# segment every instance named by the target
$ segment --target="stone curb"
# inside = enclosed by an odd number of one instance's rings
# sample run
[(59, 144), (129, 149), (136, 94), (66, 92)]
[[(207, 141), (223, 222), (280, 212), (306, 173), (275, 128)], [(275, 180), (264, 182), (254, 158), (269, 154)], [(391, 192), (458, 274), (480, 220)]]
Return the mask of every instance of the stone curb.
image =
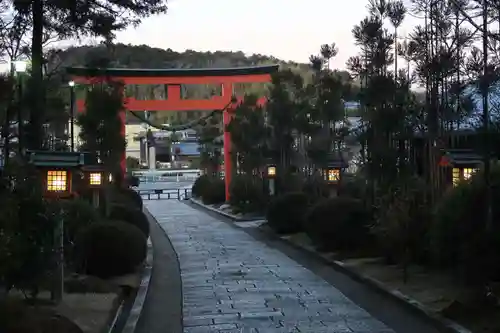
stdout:
[(115, 329), (116, 323), (117, 323), (119, 318), (122, 314), (125, 303), (125, 302), (124, 298), (120, 303), (112, 320), (107, 330), (105, 331), (108, 333), (113, 333)]
[(153, 245), (149, 236), (147, 243), (148, 250), (147, 251), (147, 255), (143, 270), (140, 284), (133, 304), (123, 329), (121, 333), (134, 333), (142, 311), (146, 298), (149, 287), (153, 266)]
[[(393, 290), (385, 286), (382, 282), (363, 274), (359, 273), (348, 267), (341, 261), (332, 260), (311, 249), (307, 249), (277, 235), (259, 228), (259, 232), (264, 233), (297, 249), (308, 253), (319, 259), (326, 264), (331, 266), (335, 269), (344, 273), (350, 277), (368, 286), (377, 291), (387, 295), (396, 300), (403, 305), (425, 319), (431, 321), (436, 327), (445, 332), (454, 333), (474, 333), (453, 321), (446, 318), (434, 312), (416, 300), (403, 294), (397, 290)], [(205, 205), (197, 200), (191, 199), (192, 202), (203, 208), (214, 212), (231, 219), (236, 222), (241, 221), (229, 214)]]
[(230, 213), (225, 212), (213, 207), (204, 204), (199, 200), (192, 198), (188, 199), (193, 203), (202, 207), (206, 209), (217, 213), (235, 221), (240, 222), (247, 222), (251, 221), (262, 220), (262, 218), (243, 218)]

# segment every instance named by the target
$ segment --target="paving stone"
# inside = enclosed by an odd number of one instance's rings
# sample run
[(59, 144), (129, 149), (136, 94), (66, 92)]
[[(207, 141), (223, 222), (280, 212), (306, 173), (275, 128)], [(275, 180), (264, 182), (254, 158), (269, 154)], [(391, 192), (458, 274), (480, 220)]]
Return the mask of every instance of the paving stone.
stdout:
[(183, 325), (184, 327), (201, 326), (208, 326), (215, 323), (214, 322), (212, 319), (205, 318), (201, 319), (191, 318), (183, 318)]
[(324, 333), (394, 333), (390, 329), (348, 299), (338, 290), (282, 253), (257, 241), (243, 231), (214, 218), (181, 202), (180, 201), (146, 201), (145, 205), (169, 236), (180, 262), (183, 295), (184, 333), (236, 332), (241, 333), (301, 333), (305, 332)]
[(280, 311), (268, 311), (258, 312), (251, 311), (247, 312), (243, 312), (239, 314), (242, 319), (247, 318), (267, 318), (282, 317), (285, 315)]

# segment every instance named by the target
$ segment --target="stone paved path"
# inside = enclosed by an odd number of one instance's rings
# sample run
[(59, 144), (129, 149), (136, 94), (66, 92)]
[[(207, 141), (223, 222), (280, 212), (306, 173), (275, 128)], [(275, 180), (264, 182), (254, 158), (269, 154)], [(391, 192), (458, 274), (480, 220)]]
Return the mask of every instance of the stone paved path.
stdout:
[(145, 205), (169, 236), (180, 262), (183, 296), (183, 321), (185, 333), (235, 332), (248, 333), (290, 333), (297, 332), (320, 333), (388, 333), (393, 331), (345, 297), (342, 293), (280, 252), (256, 240), (242, 230), (233, 227), (185, 204), (174, 200), (145, 201)]

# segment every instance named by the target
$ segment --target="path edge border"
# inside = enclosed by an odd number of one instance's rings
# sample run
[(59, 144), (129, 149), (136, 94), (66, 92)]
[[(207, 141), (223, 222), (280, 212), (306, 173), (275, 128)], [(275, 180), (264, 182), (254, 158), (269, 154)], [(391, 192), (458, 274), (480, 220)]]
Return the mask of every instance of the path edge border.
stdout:
[(199, 200), (194, 198), (190, 198), (189, 200), (193, 203), (208, 210), (212, 211), (218, 214), (237, 222), (249, 222), (258, 220), (262, 220), (264, 218), (245, 218), (237, 216), (233, 214), (222, 211), (218, 209), (204, 204)]
[[(153, 244), (150, 237), (148, 237), (147, 244), (147, 255), (144, 264), (141, 276), (141, 282), (136, 294), (135, 299), (129, 313), (128, 312), (128, 317), (122, 330), (121, 329), (121, 333), (134, 333), (141, 315), (145, 302), (149, 288), (153, 267), (154, 259), (153, 248)], [(146, 208), (143, 208), (143, 212), (147, 214), (148, 212)]]
[[(396, 290), (391, 289), (387, 287), (381, 282), (364, 274), (355, 271), (339, 261), (329, 259), (317, 252), (300, 246), (286, 239), (284, 239), (273, 233), (263, 230), (260, 228), (254, 228), (258, 231), (276, 240), (283, 242), (296, 249), (307, 253), (315, 257), (336, 270), (344, 273), (355, 280), (368, 286), (380, 293), (387, 295), (406, 307), (424, 319), (429, 321), (440, 330), (451, 333), (474, 333), (461, 325), (434, 312), (418, 301)], [(231, 214), (226, 213), (212, 207), (206, 205), (197, 200), (191, 198), (190, 201), (201, 208), (208, 210), (230, 219), (234, 222), (242, 222), (242, 220)], [(244, 228), (238, 227), (235, 223), (235, 226), (244, 230)]]
[(184, 323), (183, 318), (184, 320), (183, 303), (183, 292), (184, 294), (183, 286), (182, 275), (180, 263), (179, 256), (173, 245), (171, 240), (167, 232), (166, 231), (160, 224), (156, 217), (145, 207), (144, 206), (144, 210), (146, 215), (152, 222), (157, 224), (165, 236), (167, 240), (170, 244), (170, 246), (172, 250), (175, 255), (176, 264), (179, 270), (180, 290), (180, 302), (181, 300), (180, 307), (181, 308), (180, 315), (180, 324), (182, 331), (184, 328)]

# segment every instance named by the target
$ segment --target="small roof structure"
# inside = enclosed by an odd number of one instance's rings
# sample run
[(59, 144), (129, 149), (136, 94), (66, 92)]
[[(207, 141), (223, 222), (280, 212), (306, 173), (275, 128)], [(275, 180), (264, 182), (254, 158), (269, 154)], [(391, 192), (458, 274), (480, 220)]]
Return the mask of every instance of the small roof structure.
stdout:
[(30, 163), (36, 166), (49, 167), (69, 167), (67, 168), (77, 167), (85, 165), (89, 158), (89, 153), (79, 152), (66, 152), (44, 151), (27, 151), (26, 154)]
[(327, 166), (330, 168), (344, 169), (349, 167), (348, 163), (342, 155), (343, 154), (336, 152), (334, 152), (329, 154), (328, 158), (328, 162)]
[(471, 149), (446, 149), (448, 150), (443, 150), (443, 154), (439, 163), (442, 166), (462, 166), (477, 165), (482, 164), (483, 160), (482, 156), (476, 153)]

